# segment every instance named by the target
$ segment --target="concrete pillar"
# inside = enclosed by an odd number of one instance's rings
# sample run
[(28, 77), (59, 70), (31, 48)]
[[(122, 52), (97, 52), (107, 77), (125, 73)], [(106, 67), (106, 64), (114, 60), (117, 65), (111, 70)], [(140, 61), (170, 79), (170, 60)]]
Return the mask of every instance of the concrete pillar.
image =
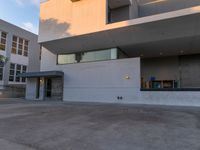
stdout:
[(9, 76), (10, 64), (11, 55), (12, 43), (12, 39), (13, 35), (10, 33), (7, 34), (6, 50), (6, 55), (5, 55), (8, 59), (7, 63), (4, 65), (4, 71), (3, 75), (4, 85), (8, 85), (9, 80)]

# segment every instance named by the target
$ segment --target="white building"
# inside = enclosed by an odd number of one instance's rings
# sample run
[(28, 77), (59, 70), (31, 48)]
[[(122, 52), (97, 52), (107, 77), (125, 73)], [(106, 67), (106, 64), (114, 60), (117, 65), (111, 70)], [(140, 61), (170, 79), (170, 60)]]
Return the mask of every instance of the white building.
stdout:
[(42, 100), (51, 99), (69, 101), (96, 102), (144, 104), (185, 105), (200, 106), (200, 20), (200, 0), (97, 0), (49, 0), (41, 3), (39, 42), (42, 46), (41, 65), (41, 71), (39, 72), (22, 74), (22, 77), (28, 77), (28, 83), (26, 97), (28, 99)]
[(40, 47), (38, 43), (37, 42), (38, 36), (34, 34), (24, 30), (0, 19), (0, 55), (6, 58), (7, 58), (7, 60), (5, 64), (1, 64), (0, 69), (0, 98), (15, 97), (24, 97), (25, 95), (25, 91), (26, 79), (17, 76), (18, 74), (23, 73), (27, 71), (36, 71), (40, 70)]

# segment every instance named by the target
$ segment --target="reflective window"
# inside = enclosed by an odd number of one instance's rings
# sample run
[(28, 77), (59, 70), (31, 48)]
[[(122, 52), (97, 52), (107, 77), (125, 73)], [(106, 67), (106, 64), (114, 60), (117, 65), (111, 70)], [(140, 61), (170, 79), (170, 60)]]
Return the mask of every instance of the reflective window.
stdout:
[(58, 55), (58, 64), (63, 64), (76, 63), (75, 54), (66, 54), (62, 55)]
[(117, 49), (115, 48), (112, 49), (102, 50), (97, 51), (83, 52), (76, 53), (72, 54), (62, 54), (58, 55), (58, 64), (64, 64), (75, 63), (84, 62), (99, 61), (115, 59), (117, 59)]
[(106, 60), (115, 59), (117, 58), (116, 51), (116, 49), (112, 50), (110, 49), (108, 50), (96, 51), (90, 52), (86, 52), (82, 53), (82, 57), (80, 58), (82, 58), (80, 62), (83, 62), (96, 61)]

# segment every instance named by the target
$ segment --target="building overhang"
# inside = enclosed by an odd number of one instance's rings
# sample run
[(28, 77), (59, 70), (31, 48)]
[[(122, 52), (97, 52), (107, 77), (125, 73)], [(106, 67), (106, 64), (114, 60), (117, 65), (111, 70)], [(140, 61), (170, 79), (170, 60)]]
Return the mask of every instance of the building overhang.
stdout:
[[(177, 50), (184, 50), (192, 53), (194, 50), (194, 53), (200, 49), (200, 27), (200, 6), (190, 8), (167, 13), (140, 18), (106, 25), (105, 30), (95, 32), (77, 36), (73, 36), (68, 38), (64, 38), (40, 43), (46, 48), (55, 54), (62, 53), (71, 53), (89, 50), (95, 50), (114, 47), (118, 47), (128, 52), (132, 53), (138, 51), (138, 49), (143, 50), (141, 51), (152, 53), (151, 49), (152, 50), (157, 50), (162, 49), (166, 51), (171, 49), (173, 52)], [(158, 43), (165, 43), (165, 47), (164, 47)]]
[(18, 77), (31, 78), (47, 77), (63, 77), (64, 75), (65, 74), (61, 71), (44, 71), (42, 72), (30, 72), (24, 73), (17, 75)]

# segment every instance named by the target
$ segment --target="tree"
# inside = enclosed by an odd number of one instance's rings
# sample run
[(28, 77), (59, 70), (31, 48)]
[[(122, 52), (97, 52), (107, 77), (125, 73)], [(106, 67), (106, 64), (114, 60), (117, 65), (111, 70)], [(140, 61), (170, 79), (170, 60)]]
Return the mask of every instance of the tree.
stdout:
[(3, 66), (7, 63), (8, 59), (8, 58), (2, 55), (0, 55), (0, 65), (4, 65)]

